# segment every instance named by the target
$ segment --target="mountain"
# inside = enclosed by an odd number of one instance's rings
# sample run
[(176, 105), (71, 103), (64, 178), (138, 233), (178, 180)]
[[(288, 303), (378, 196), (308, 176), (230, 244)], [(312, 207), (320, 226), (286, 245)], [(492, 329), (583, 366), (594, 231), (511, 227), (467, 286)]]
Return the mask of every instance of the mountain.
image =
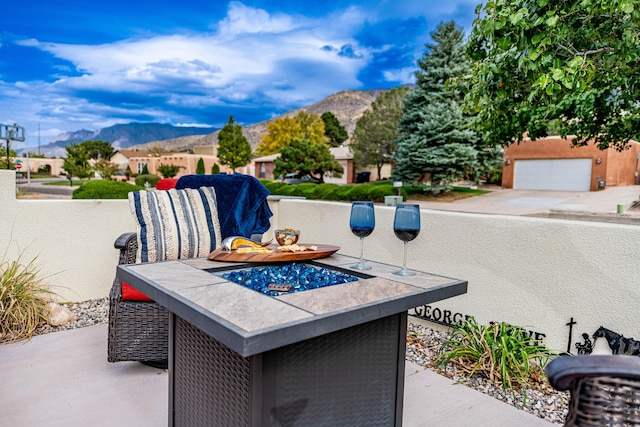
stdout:
[(194, 135), (210, 134), (216, 128), (190, 127), (178, 127), (166, 124), (150, 123), (131, 123), (127, 124), (120, 124), (105, 128), (100, 129), (96, 131), (81, 130), (74, 132), (63, 133), (54, 138), (50, 143), (41, 147), (40, 151), (48, 156), (66, 156), (66, 152), (65, 147), (74, 142), (82, 142), (88, 140), (98, 140), (110, 142), (116, 150), (126, 148), (151, 141), (164, 140), (180, 137), (188, 137)]
[[(370, 108), (371, 104), (385, 89), (375, 90), (348, 90), (335, 93), (312, 105), (295, 110), (289, 111), (278, 117), (255, 124), (242, 127), (243, 134), (251, 145), (254, 150), (260, 141), (262, 135), (267, 132), (267, 125), (277, 118), (287, 116), (295, 116), (301, 111), (320, 115), (328, 111), (332, 112), (345, 128), (349, 135), (353, 134), (357, 121), (366, 110)], [(157, 145), (168, 151), (186, 151), (198, 146), (209, 146), (217, 142), (219, 130), (206, 135), (180, 137), (164, 140), (158, 140), (130, 147), (140, 150), (147, 150)]]

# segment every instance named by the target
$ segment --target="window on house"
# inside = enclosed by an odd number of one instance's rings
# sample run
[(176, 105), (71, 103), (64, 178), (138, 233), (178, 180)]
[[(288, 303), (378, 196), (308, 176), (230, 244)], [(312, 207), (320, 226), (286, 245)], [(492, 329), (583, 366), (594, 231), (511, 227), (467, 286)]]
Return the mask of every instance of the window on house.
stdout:
[(265, 178), (266, 176), (266, 165), (265, 163), (261, 163), (260, 165), (260, 169), (259, 176), (261, 178)]
[(148, 169), (148, 163), (146, 162), (138, 162), (137, 165), (137, 173), (140, 174), (141, 174), (145, 166), (147, 166)]

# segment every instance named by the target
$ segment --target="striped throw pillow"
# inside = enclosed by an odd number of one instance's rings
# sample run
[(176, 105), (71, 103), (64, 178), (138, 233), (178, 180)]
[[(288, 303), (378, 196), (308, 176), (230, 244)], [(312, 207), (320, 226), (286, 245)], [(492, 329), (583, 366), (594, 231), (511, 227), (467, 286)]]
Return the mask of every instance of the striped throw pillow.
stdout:
[(129, 203), (132, 213), (137, 221), (138, 249), (137, 262), (150, 262), (207, 256), (212, 251), (221, 245), (221, 238), (215, 191), (213, 187), (202, 187), (197, 189), (185, 189), (179, 190), (173, 189), (162, 191), (141, 191), (129, 193)]

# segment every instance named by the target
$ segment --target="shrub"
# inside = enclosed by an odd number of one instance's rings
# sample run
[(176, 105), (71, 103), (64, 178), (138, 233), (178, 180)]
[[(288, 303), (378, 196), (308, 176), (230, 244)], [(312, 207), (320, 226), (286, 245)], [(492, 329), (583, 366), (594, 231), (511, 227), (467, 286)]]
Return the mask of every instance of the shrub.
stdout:
[(155, 187), (157, 183), (161, 178), (160, 176), (151, 174), (141, 174), (135, 177), (135, 183), (136, 185), (141, 187), (145, 187), (145, 183), (149, 183), (150, 188), (151, 187)]
[(36, 257), (25, 265), (21, 261), (21, 256), (15, 261), (6, 260), (6, 252), (0, 264), (0, 344), (30, 338), (38, 325), (45, 320), (46, 307), (53, 292), (46, 287), (39, 276), (40, 272), (35, 265)]
[(551, 356), (556, 355), (538, 340), (533, 339), (524, 328), (501, 322), (488, 325), (480, 325), (471, 317), (454, 325), (451, 336), (442, 346), (436, 359), (437, 368), (444, 369), (450, 362), (469, 378), (477, 373), (502, 386), (504, 390), (510, 390), (513, 394), (517, 390), (521, 390), (526, 403), (526, 395), (523, 388), (537, 382), (544, 377), (543, 369)]
[(144, 190), (144, 187), (130, 184), (125, 182), (115, 181), (94, 180), (82, 185), (73, 192), (72, 199), (127, 199), (129, 192), (134, 191)]

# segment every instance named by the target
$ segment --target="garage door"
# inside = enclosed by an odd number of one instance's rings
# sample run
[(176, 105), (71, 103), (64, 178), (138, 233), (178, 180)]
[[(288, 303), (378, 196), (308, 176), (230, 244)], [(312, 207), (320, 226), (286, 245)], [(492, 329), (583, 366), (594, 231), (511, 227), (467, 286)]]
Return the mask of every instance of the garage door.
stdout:
[(514, 174), (514, 189), (533, 190), (580, 191), (590, 191), (592, 159), (559, 159), (537, 160), (516, 160)]

